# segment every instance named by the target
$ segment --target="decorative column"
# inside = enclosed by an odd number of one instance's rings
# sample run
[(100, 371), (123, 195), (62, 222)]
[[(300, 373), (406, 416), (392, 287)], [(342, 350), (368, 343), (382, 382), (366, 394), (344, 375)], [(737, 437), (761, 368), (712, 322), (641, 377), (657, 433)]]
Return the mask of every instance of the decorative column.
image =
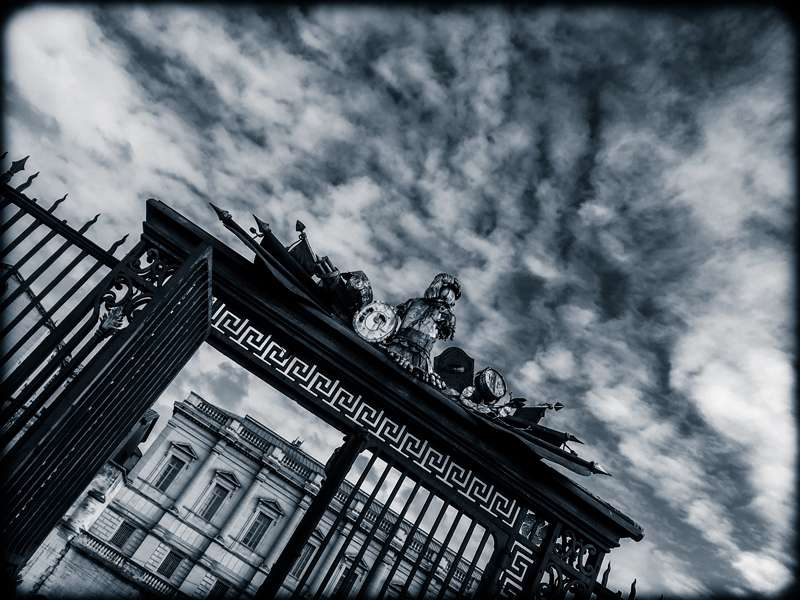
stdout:
[(345, 522), (338, 533), (335, 538), (326, 550), (326, 554), (321, 559), (317, 565), (315, 573), (312, 580), (309, 585), (308, 595), (313, 597), (322, 583), (326, 574), (332, 566), (335, 559), (339, 551), (343, 545), (349, 533), (349, 528), (352, 527), (352, 523)]
[(228, 545), (226, 538), (230, 534), (241, 515), (247, 508), (250, 502), (259, 489), (259, 482), (266, 483), (266, 478), (269, 472), (269, 467), (263, 467), (257, 474), (249, 488), (240, 500), (223, 526), (218, 535), (223, 544)]
[(193, 490), (199, 485), (206, 475), (213, 467), (216, 460), (221, 455), (221, 443), (218, 442), (213, 448), (195, 476), (190, 479), (186, 486), (174, 502), (170, 510), (178, 514), (181, 505), (185, 503), (190, 496)]
[(310, 505), (311, 501), (311, 496), (306, 494), (300, 501), (293, 514), (283, 528), (280, 537), (273, 545), (269, 553), (263, 562), (263, 566), (267, 573), (280, 555), (295, 530), (297, 525), (306, 512)]

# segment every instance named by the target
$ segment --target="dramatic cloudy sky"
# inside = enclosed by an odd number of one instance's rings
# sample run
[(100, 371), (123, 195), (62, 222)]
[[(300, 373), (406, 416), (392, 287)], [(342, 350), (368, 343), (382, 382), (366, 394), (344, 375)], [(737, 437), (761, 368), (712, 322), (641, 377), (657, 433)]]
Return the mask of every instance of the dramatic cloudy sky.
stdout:
[[(777, 12), (725, 8), (696, 12), (548, 8), (522, 11), (485, 7), (444, 10), (323, 7), (300, 9), (44, 6), (19, 12), (5, 29), (4, 132), (8, 159), (31, 155), (25, 174), (42, 171), (28, 194), (46, 204), (70, 192), (59, 214), (76, 224), (103, 213), (90, 235), (105, 248), (126, 232), (138, 237), (148, 196), (162, 200), (236, 248), (241, 246), (216, 220), (207, 202), (229, 209), (243, 225), (256, 212), (287, 243), (295, 238), (294, 221), (303, 220), (315, 250), (346, 270), (364, 270), (379, 299), (396, 304), (421, 293), (436, 273), (449, 271), (463, 283), (455, 343), (476, 358), (476, 368), (492, 366), (504, 374), (514, 395), (566, 405), (545, 424), (570, 431), (586, 442), (580, 455), (600, 462), (614, 477), (574, 478), (646, 527), (645, 539), (612, 552), (610, 588), (626, 590), (635, 576), (640, 594), (702, 597), (713, 593), (776, 594), (793, 582), (796, 448), (794, 397), (794, 39), (791, 27)], [(322, 458), (341, 438), (330, 429), (312, 427), (301, 411), (209, 349), (203, 349), (157, 404), (167, 420), (172, 403), (194, 390), (208, 400), (255, 417)]]

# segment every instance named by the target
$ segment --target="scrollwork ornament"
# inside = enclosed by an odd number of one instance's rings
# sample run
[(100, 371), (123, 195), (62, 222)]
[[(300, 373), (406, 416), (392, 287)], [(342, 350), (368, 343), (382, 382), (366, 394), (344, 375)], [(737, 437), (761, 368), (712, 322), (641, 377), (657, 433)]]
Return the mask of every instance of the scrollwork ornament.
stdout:
[[(538, 587), (535, 596), (537, 600), (558, 600), (563, 598), (564, 584), (564, 578), (560, 568), (555, 563), (550, 563), (544, 573), (543, 580)], [(548, 581), (544, 581), (544, 577), (548, 577)]]
[(135, 258), (130, 262), (130, 266), (134, 273), (143, 279), (159, 288), (163, 286), (166, 282), (177, 269), (178, 265), (173, 264), (161, 258), (159, 250), (155, 248), (149, 248), (144, 255), (147, 262), (144, 266), (140, 258)]

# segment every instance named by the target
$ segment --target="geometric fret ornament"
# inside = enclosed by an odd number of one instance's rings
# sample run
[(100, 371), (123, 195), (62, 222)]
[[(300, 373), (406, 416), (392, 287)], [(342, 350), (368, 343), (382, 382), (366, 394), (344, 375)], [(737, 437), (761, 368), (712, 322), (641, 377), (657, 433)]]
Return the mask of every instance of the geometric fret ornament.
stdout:
[(406, 427), (389, 419), (384, 412), (374, 408), (360, 395), (353, 394), (342, 385), (341, 380), (331, 373), (324, 373), (318, 366), (288, 350), (274, 334), (261, 331), (246, 319), (239, 317), (220, 300), (214, 298), (211, 326), (259, 361), (265, 368), (293, 381), (301, 388), (393, 448), (482, 509), (511, 528), (520, 510), (518, 502), (502, 494), (493, 486), (476, 477), (471, 471), (456, 463), (449, 454), (437, 449), (428, 441), (412, 435)]

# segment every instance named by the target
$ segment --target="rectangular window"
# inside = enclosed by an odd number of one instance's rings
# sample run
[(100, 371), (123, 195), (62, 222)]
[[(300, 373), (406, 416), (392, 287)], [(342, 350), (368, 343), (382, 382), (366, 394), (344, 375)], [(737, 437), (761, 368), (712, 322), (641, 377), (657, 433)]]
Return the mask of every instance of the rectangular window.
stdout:
[(218, 580), (214, 585), (209, 593), (206, 598), (209, 600), (221, 600), (227, 593), (230, 587)]
[(256, 518), (253, 522), (242, 540), (242, 544), (252, 549), (255, 549), (272, 521), (272, 520), (263, 513), (259, 512)]
[(186, 463), (182, 460), (174, 456), (171, 456), (167, 464), (162, 471), (153, 486), (162, 492), (166, 492), (170, 485), (174, 480), (177, 475)]
[(112, 538), (111, 537), (110, 543), (120, 548), (122, 548), (136, 529), (135, 526), (127, 522), (123, 522), (117, 530)]
[(219, 484), (216, 484), (206, 499), (204, 504), (200, 511), (200, 516), (207, 521), (211, 519), (216, 513), (229, 491)]
[(173, 551), (170, 551), (166, 558), (162, 562), (156, 572), (163, 575), (167, 578), (170, 578), (173, 574), (175, 570), (182, 560), (182, 556)]
[(297, 578), (301, 577), (302, 574), (310, 560), (316, 548), (312, 544), (306, 543), (300, 556), (296, 560), (290, 572), (291, 575)]

